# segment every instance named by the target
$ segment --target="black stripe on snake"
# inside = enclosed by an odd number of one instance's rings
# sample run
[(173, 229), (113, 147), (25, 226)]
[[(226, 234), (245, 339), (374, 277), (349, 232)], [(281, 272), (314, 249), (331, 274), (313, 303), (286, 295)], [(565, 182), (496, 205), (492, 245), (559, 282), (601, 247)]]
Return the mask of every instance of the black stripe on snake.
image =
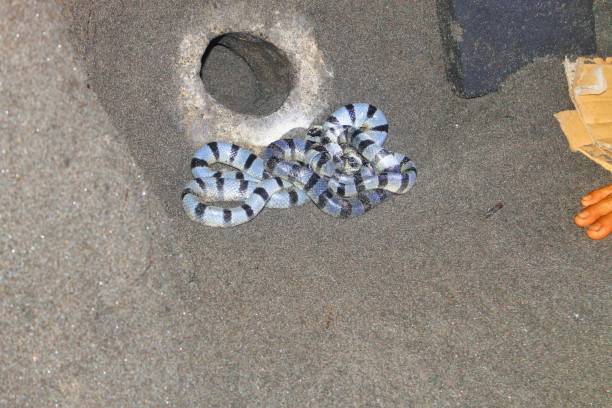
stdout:
[[(312, 200), (319, 209), (332, 216), (348, 218), (360, 216), (389, 198), (393, 194), (404, 194), (415, 184), (417, 172), (414, 163), (404, 154), (391, 152), (383, 147), (388, 134), (388, 122), (383, 112), (370, 104), (358, 103), (347, 105), (335, 111), (322, 126), (311, 127), (303, 139), (280, 139), (267, 146), (261, 157), (246, 149), (232, 143), (218, 141), (206, 144), (195, 153), (191, 163), (193, 178), (182, 192), (183, 206), (188, 216), (195, 221), (208, 226), (219, 227), (237, 226), (253, 219), (265, 208), (287, 208), (302, 205)], [(227, 208), (209, 204), (213, 202), (242, 202), (238, 206)], [(235, 171), (219, 171), (211, 168), (215, 163), (233, 167)]]

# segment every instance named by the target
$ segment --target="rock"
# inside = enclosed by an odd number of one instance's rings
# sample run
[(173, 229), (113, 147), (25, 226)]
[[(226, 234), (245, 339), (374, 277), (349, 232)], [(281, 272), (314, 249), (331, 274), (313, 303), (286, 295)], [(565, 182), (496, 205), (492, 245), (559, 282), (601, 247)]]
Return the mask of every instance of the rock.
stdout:
[(468, 98), (480, 96), (496, 90), (508, 75), (514, 72), (537, 57), (544, 56), (587, 55), (595, 53), (595, 42), (593, 8), (593, 0), (543, 0), (536, 2), (529, 0), (517, 0), (509, 2), (505, 0), (437, 0), (437, 6), (442, 40), (446, 54), (447, 74), (456, 91), (460, 96)]

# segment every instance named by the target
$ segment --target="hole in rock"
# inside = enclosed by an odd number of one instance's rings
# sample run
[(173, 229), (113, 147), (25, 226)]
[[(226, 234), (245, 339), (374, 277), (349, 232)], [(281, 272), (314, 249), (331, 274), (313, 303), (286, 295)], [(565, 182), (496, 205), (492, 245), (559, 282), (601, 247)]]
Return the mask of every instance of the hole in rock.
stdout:
[(202, 58), (202, 68), (200, 74), (206, 90), (214, 99), (235, 112), (257, 116), (266, 116), (278, 110), (284, 103), (293, 87), (294, 79), (293, 70), (290, 62), (286, 55), (275, 45), (261, 38), (248, 33), (237, 32), (224, 34), (213, 39), (207, 47)]

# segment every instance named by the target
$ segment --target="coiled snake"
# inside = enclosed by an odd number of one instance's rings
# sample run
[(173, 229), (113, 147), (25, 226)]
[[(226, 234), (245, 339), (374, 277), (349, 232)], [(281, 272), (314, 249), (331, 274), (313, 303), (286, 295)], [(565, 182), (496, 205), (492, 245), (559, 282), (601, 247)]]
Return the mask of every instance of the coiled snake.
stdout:
[[(316, 126), (309, 129), (304, 139), (279, 139), (268, 146), (260, 158), (250, 151), (232, 143), (214, 142), (206, 144), (196, 152), (191, 163), (193, 178), (182, 192), (183, 207), (190, 218), (205, 225), (219, 227), (231, 227), (250, 221), (265, 207), (276, 208), (288, 208), (312, 201), (324, 212), (333, 216), (346, 218), (359, 216), (386, 200), (392, 194), (403, 194), (413, 186), (416, 180), (416, 169), (414, 163), (405, 155), (388, 151), (383, 146), (387, 136), (388, 124), (384, 113), (372, 105), (360, 103), (346, 105), (333, 113), (322, 126)], [(226, 208), (209, 204), (210, 202), (243, 202), (236, 207)], [(216, 171), (210, 167), (217, 163), (233, 167), (239, 171)]]

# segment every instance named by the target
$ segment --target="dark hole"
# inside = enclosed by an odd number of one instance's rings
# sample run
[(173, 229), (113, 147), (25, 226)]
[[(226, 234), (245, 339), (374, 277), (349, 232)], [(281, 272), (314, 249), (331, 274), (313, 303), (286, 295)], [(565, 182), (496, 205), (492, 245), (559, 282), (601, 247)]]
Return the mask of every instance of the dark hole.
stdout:
[(202, 58), (202, 68), (200, 74), (206, 89), (215, 100), (229, 108), (240, 113), (261, 116), (269, 115), (280, 108), (288, 96), (293, 86), (293, 73), (291, 65), (286, 55), (274, 45), (260, 38), (247, 33), (228, 33), (217, 37), (211, 41), (206, 49)]

